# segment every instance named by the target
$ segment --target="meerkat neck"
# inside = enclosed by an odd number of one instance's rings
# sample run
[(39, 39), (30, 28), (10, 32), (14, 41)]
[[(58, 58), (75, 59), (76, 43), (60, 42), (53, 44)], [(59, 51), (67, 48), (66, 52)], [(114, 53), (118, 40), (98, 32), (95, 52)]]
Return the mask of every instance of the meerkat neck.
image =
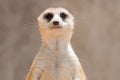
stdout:
[(63, 38), (59, 38), (55, 37), (57, 38), (47, 38), (43, 40), (43, 46), (46, 46), (53, 50), (56, 50), (67, 49), (68, 45), (70, 45), (70, 41), (67, 39)]
[[(42, 46), (47, 46), (49, 48), (53, 50), (59, 50), (66, 49), (69, 47), (67, 46), (71, 44), (70, 43), (71, 37), (73, 32), (72, 31), (70, 32), (66, 32), (62, 34), (53, 34), (52, 32), (48, 33), (50, 31), (44, 32), (43, 30), (39, 31), (41, 32), (42, 42)], [(56, 33), (57, 33), (57, 32), (56, 31)]]
[(69, 35), (64, 36), (60, 37), (62, 36), (57, 36), (45, 35), (45, 33), (42, 37), (42, 44), (43, 42), (42, 46), (46, 46), (51, 49), (54, 50), (52, 49), (57, 50), (65, 49), (69, 46), (67, 45), (70, 45), (70, 41), (71, 37), (72, 34), (68, 36)]

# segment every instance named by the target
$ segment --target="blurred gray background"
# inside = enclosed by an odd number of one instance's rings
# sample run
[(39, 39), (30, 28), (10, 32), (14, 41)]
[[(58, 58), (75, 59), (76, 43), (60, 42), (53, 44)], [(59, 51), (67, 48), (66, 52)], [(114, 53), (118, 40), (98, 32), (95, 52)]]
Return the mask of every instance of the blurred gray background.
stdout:
[(86, 74), (88, 80), (120, 80), (120, 0), (0, 0), (0, 80), (25, 80), (25, 77), (31, 65), (32, 61), (39, 50), (41, 45), (41, 40), (40, 35), (38, 29), (37, 18), (46, 8), (51, 7), (63, 7), (67, 9), (74, 15), (76, 24), (75, 27), (75, 31), (73, 36), (71, 42), (76, 53), (80, 59), (82, 65)]

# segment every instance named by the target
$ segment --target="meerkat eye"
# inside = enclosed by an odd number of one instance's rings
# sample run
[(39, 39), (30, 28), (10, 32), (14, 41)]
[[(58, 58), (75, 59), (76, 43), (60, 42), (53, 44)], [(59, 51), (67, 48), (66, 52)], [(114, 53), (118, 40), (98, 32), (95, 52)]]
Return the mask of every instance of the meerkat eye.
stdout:
[(54, 15), (52, 13), (48, 13), (43, 17), (48, 20), (48, 22), (52, 19)]
[(68, 16), (63, 12), (61, 14), (60, 12), (60, 16), (63, 20), (64, 19)]

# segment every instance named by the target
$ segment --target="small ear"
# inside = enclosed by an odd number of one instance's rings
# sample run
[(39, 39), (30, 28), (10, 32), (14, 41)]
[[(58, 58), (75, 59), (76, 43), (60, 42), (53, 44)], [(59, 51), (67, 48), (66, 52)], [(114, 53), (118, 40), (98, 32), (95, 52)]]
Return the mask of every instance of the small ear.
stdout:
[(40, 19), (40, 16), (38, 16), (37, 21), (41, 20)]
[(40, 21), (41, 17), (42, 19), (43, 14), (42, 12), (38, 17), (37, 20)]
[(73, 17), (71, 13), (70, 15), (71, 17), (74, 22), (74, 15)]

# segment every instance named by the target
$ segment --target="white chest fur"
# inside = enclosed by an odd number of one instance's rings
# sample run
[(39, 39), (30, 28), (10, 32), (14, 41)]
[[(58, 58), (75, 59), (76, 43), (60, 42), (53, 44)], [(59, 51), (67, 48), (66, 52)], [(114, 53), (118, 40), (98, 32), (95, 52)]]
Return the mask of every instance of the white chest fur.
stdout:
[(41, 70), (43, 71), (40, 79), (41, 80), (73, 80), (73, 76), (74, 76), (77, 70), (77, 66), (79, 63), (79, 62), (75, 54), (72, 49), (70, 44), (61, 40), (56, 40), (58, 41), (54, 41), (47, 44), (43, 44), (42, 48), (40, 52), (36, 58), (35, 63), (36, 61), (37, 66), (36, 64), (37, 68), (43, 69)]

